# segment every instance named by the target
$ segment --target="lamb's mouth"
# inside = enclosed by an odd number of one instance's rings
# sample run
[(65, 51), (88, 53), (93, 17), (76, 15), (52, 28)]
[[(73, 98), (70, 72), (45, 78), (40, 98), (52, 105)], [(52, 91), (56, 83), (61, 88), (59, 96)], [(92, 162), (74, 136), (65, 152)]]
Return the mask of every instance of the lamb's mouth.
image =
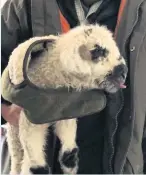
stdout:
[(126, 80), (128, 70), (126, 66), (127, 65), (121, 64), (116, 66), (115, 66), (112, 72), (110, 72), (105, 76), (104, 80), (100, 83), (99, 88), (104, 90), (110, 93), (114, 93), (116, 92), (120, 89), (125, 89), (126, 87), (126, 85), (124, 84)]
[(106, 91), (106, 92), (113, 93), (117, 92), (119, 89), (125, 89), (126, 88), (126, 84), (125, 86), (124, 81), (112, 80), (108, 81), (110, 80), (106, 80), (104, 81), (99, 84), (99, 88)]
[(116, 86), (121, 89), (125, 89), (126, 87), (126, 86), (122, 80), (121, 82), (119, 81), (113, 80), (112, 83)]

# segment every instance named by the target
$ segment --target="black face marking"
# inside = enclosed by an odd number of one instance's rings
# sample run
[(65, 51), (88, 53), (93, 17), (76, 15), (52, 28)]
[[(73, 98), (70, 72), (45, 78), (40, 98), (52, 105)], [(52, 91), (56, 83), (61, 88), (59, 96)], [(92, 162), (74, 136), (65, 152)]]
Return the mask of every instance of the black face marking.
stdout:
[(86, 37), (87, 36), (88, 36), (92, 33), (92, 29), (89, 29), (85, 30)]
[(113, 71), (113, 77), (119, 77), (125, 80), (128, 70), (127, 66), (123, 64), (119, 64), (121, 65), (116, 66)]
[(96, 48), (92, 50), (90, 50), (91, 56), (93, 61), (98, 61), (98, 58), (106, 58), (109, 52), (107, 49), (103, 48), (100, 46), (98, 45), (93, 46)]

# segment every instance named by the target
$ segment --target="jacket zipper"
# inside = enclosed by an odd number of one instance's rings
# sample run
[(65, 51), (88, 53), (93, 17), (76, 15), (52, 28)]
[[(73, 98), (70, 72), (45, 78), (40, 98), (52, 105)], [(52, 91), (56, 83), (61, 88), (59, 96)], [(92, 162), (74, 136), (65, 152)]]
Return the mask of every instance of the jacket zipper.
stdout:
[(112, 151), (111, 156), (110, 155), (109, 162), (109, 169), (110, 173), (113, 173), (112, 166), (112, 161), (114, 154), (114, 150), (115, 150), (113, 142), (114, 142), (114, 137), (116, 133), (118, 126), (118, 116), (122, 110), (124, 106), (124, 98), (122, 90), (120, 91), (121, 95), (121, 102), (122, 100), (120, 107), (115, 116), (116, 124), (115, 128), (111, 137), (110, 142), (112, 149), (111, 147)]
[[(116, 124), (115, 128), (111, 137), (110, 144), (112, 145), (111, 148), (112, 146), (112, 151), (111, 155), (109, 159), (109, 169), (111, 173), (113, 173), (112, 164), (112, 162), (114, 154), (114, 148), (115, 150), (113, 143), (114, 137), (116, 133), (118, 126), (118, 120), (117, 122), (118, 116), (122, 110), (124, 106), (124, 98), (122, 90), (121, 92), (121, 96), (122, 102), (120, 107), (115, 117), (116, 123)], [(139, 5), (137, 9), (136, 15), (136, 19), (131, 30), (128, 35), (126, 41), (125, 39), (124, 45), (126, 46), (129, 39), (138, 21), (139, 17), (139, 10), (143, 2), (143, 0)], [(131, 137), (129, 142), (127, 152), (125, 154), (123, 163), (120, 169), (120, 174), (123, 173), (124, 163), (125, 165), (126, 156), (128, 152), (130, 145), (132, 137)]]
[[(139, 17), (139, 12), (140, 8), (144, 1), (144, 0), (138, 5), (136, 15), (136, 18), (132, 28), (127, 37), (127, 40), (126, 38), (124, 45), (125, 43), (125, 48), (130, 37), (133, 32), (133, 31), (137, 24)], [(121, 165), (120, 172), (118, 173), (123, 174), (124, 167), (126, 159), (127, 154), (129, 150), (131, 141), (132, 140), (132, 136), (131, 134), (131, 138), (130, 138), (128, 146), (127, 151), (125, 154), (123, 164)]]

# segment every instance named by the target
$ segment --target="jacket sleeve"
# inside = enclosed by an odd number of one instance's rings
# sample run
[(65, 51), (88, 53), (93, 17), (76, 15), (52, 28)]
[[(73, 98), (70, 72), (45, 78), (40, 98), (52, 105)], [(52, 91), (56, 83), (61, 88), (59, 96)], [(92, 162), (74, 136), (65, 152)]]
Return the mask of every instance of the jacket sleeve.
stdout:
[[(30, 34), (29, 33), (28, 28), (26, 11), (25, 4), (23, 0), (6, 0), (4, 4), (1, 9), (1, 51), (1, 74), (2, 74), (8, 63), (8, 59), (11, 53), (16, 46), (21, 42), (28, 38)], [(1, 96), (1, 103), (4, 103), (10, 105), (11, 103), (6, 100)], [(5, 123), (5, 122), (2, 117), (2, 122)], [(21, 20), (21, 18), (23, 15), (23, 20)], [(22, 30), (22, 25), (23, 27), (23, 31)], [(23, 32), (24, 31), (25, 29), (25, 32)]]
[[(8, 59), (12, 51), (16, 48), (18, 44), (22, 42), (29, 37), (30, 34), (29, 33), (27, 21), (27, 17), (25, 3), (23, 0), (20, 0), (18, 4), (18, 0), (7, 0), (3, 6), (1, 10), (1, 32), (2, 30), (1, 37), (1, 73), (3, 72), (6, 67), (8, 63)], [(2, 98), (1, 102), (4, 103), (11, 104)], [(22, 21), (21, 19), (22, 15), (24, 17)], [(25, 35), (24, 32), (23, 32), (25, 29)], [(22, 31), (22, 27), (23, 25), (23, 29)]]

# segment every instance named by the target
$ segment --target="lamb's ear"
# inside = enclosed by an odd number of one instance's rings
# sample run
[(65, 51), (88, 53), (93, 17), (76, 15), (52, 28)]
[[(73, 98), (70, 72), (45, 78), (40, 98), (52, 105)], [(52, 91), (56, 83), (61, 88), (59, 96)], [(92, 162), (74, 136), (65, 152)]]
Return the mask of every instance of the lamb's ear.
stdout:
[(91, 54), (89, 50), (86, 46), (86, 44), (85, 46), (84, 44), (80, 46), (79, 49), (79, 54), (82, 59), (87, 60), (91, 60)]

